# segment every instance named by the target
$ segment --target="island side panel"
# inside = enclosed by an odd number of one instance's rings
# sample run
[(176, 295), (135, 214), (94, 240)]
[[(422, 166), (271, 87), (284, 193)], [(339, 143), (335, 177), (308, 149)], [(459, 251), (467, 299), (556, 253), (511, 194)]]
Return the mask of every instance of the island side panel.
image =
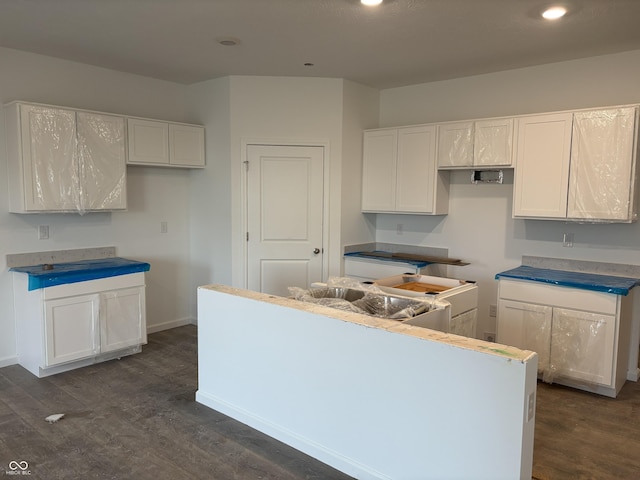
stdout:
[(315, 306), (292, 308), (292, 300), (236, 290), (219, 291), (211, 287), (198, 290), (198, 339), (199, 381), (197, 401), (239, 420), (357, 478), (395, 479), (412, 478), (531, 478), (533, 443), (537, 357), (533, 353), (524, 359), (500, 354), (500, 346), (479, 342), (476, 350), (410, 335), (411, 331), (425, 331), (417, 327), (409, 327), (398, 333), (383, 327), (391, 321), (366, 323), (367, 317), (339, 313)]

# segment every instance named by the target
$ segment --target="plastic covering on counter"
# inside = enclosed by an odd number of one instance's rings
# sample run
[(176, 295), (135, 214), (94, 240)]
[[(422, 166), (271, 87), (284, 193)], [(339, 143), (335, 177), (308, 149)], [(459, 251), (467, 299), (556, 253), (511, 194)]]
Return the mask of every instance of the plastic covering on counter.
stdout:
[(35, 202), (44, 210), (57, 211), (74, 211), (83, 214), (90, 210), (125, 209), (126, 189), (125, 140), (124, 119), (120, 117), (39, 106), (28, 106), (22, 114), (28, 116), (33, 180), (33, 194)]
[(522, 266), (503, 272), (496, 274), (495, 279), (506, 278), (510, 278), (533, 281), (561, 286), (570, 287), (593, 291), (623, 295), (628, 295), (629, 290), (640, 283), (640, 279), (607, 275), (540, 268), (523, 265)]
[(48, 265), (42, 265), (18, 267), (12, 267), (10, 271), (29, 274), (28, 290), (32, 290), (70, 283), (74, 283), (108, 277), (140, 272), (150, 271), (150, 264), (143, 262), (116, 257), (88, 260)]
[(290, 295), (297, 300), (327, 306), (338, 309), (388, 319), (401, 320), (415, 317), (429, 311), (434, 307), (432, 302), (394, 296), (384, 292), (374, 285), (365, 285), (353, 279), (342, 277), (333, 277), (328, 280), (326, 287), (304, 289), (297, 287), (289, 287)]
[[(571, 170), (568, 199), (567, 218), (595, 222), (628, 221), (633, 200), (633, 188), (628, 188), (634, 175), (633, 161), (636, 114), (636, 107), (580, 112), (574, 113), (572, 146), (571, 153)], [(634, 210), (631, 220), (635, 221), (638, 217)]]

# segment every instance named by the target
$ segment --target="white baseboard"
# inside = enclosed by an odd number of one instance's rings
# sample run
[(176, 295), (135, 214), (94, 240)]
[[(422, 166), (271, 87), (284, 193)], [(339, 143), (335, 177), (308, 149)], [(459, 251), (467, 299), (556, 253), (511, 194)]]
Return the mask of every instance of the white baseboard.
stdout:
[(362, 480), (392, 480), (390, 477), (322, 445), (305, 436), (275, 424), (261, 417), (229, 403), (213, 395), (197, 390), (196, 395), (196, 401), (210, 408), (222, 413), (290, 446), (346, 474)]
[(9, 366), (14, 365), (18, 363), (18, 359), (17, 356), (13, 356), (15, 357), (8, 357), (0, 359), (0, 368)]
[(147, 334), (150, 334), (186, 325), (197, 324), (196, 319), (189, 317), (179, 319), (159, 324), (149, 325), (147, 327)]

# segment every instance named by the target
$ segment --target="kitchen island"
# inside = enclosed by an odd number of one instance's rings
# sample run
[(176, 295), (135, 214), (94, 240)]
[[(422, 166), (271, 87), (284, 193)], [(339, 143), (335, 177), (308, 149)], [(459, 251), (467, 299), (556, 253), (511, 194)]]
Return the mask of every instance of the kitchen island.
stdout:
[(537, 355), (532, 352), (444, 333), (389, 320), (220, 285), (212, 285), (198, 288), (198, 402), (232, 417), (359, 479), (439, 479), (454, 478), (497, 479), (531, 478), (535, 409)]

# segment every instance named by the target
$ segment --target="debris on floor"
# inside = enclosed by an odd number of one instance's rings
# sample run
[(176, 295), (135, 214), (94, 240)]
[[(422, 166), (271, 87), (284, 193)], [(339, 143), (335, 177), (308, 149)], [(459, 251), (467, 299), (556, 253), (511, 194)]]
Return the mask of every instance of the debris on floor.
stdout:
[(63, 415), (65, 414), (52, 414), (45, 418), (45, 421), (49, 422), (50, 424), (58, 421), (65, 416)]

